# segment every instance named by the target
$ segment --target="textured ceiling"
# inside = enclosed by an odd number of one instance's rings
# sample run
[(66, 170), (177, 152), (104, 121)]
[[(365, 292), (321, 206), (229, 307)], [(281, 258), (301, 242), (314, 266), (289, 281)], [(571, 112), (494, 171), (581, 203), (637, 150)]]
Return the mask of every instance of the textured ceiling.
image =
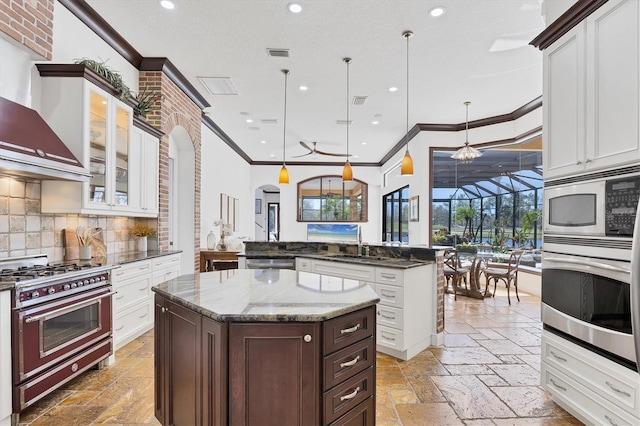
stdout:
[[(464, 101), (470, 100), (469, 121), (509, 113), (542, 95), (542, 53), (527, 43), (544, 29), (539, 0), (301, 0), (303, 11), (295, 16), (286, 9), (287, 1), (265, 0), (174, 0), (175, 10), (162, 9), (157, 0), (86, 0), (90, 5), (145, 57), (167, 57), (212, 105), (206, 112), (254, 161), (278, 161), (282, 159), (284, 91), (283, 67), (290, 70), (287, 104), (287, 160), (307, 152), (298, 141), (317, 142), (320, 151), (346, 152), (346, 126), (336, 124), (336, 120), (346, 120), (346, 67), (342, 58), (350, 56), (350, 96), (368, 96), (364, 106), (350, 106), (350, 150), (354, 162), (378, 162), (405, 134), (407, 121), (406, 76), (407, 44), (401, 33), (410, 29), (414, 34), (409, 43), (409, 128), (416, 123), (458, 124), (465, 121)], [(197, 77), (229, 77), (239, 95), (210, 95)], [(267, 48), (290, 49), (290, 58), (268, 57)], [(434, 20), (427, 12), (436, 5), (444, 5), (447, 10), (444, 16)], [(335, 157), (307, 156), (295, 160), (306, 161), (341, 161)], [(297, 89), (301, 84), (310, 87), (305, 93)], [(276, 124), (264, 124), (259, 120), (276, 120)], [(398, 92), (388, 92), (390, 86), (398, 87)]]

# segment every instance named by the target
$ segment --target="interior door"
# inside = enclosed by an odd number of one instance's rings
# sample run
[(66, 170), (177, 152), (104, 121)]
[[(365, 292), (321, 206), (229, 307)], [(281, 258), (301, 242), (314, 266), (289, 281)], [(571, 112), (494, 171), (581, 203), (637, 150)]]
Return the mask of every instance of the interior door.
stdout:
[(279, 211), (279, 203), (268, 203), (268, 233), (269, 241), (279, 241), (280, 216)]

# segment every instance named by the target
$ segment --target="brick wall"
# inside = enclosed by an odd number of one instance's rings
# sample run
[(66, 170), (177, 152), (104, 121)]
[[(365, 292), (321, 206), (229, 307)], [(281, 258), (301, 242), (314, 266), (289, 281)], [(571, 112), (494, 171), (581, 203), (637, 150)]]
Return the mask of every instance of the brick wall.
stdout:
[(444, 262), (444, 257), (440, 255), (436, 257), (437, 273), (437, 330), (436, 328), (437, 333), (443, 333), (445, 326), (445, 306), (444, 302), (445, 290)]
[(159, 205), (158, 228), (158, 247), (162, 250), (169, 250), (168, 196), (169, 192), (168, 156), (169, 150), (169, 135), (176, 126), (181, 126), (186, 130), (192, 141), (195, 153), (195, 171), (194, 188), (195, 192), (194, 221), (194, 271), (199, 271), (200, 225), (201, 146), (201, 109), (192, 101), (161, 71), (141, 71), (139, 79), (140, 92), (146, 87), (148, 91), (162, 94), (160, 98), (151, 109), (146, 119), (148, 123), (162, 130), (165, 134), (160, 141), (159, 158)]
[(24, 45), (45, 59), (52, 60), (53, 33), (53, 24), (54, 0), (0, 0), (0, 31), (19, 43)]

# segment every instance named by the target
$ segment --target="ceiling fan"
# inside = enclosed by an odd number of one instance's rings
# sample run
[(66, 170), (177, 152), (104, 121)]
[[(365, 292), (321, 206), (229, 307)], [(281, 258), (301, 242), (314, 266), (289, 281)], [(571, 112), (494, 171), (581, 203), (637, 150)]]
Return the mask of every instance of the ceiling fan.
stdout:
[(317, 154), (331, 156), (336, 156), (340, 157), (351, 156), (349, 153), (349, 155), (340, 153), (333, 153), (321, 151), (316, 148), (317, 142), (311, 142), (313, 143), (313, 147), (312, 149), (309, 145), (302, 141), (300, 141), (300, 144), (309, 151), (308, 153), (296, 156), (291, 157), (293, 158), (297, 158), (306, 156), (314, 154)]

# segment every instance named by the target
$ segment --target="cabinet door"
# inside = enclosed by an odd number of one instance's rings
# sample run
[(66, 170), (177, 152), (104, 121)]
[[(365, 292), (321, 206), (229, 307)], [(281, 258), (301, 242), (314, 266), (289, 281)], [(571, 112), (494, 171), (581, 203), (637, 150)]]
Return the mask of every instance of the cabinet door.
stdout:
[(229, 332), (230, 357), (229, 361), (230, 411), (229, 424), (238, 425), (242, 424), (267, 426), (296, 425), (317, 425), (320, 420), (320, 362), (321, 335), (319, 324), (246, 324), (239, 323), (230, 325)]
[(202, 404), (203, 410), (202, 425), (222, 426), (227, 424), (228, 387), (227, 386), (227, 329), (226, 324), (215, 321), (208, 318), (203, 318), (202, 331)]
[(113, 99), (113, 109), (112, 116), (114, 121), (112, 125), (113, 137), (111, 141), (112, 145), (113, 169), (111, 170), (113, 174), (111, 194), (113, 201), (112, 207), (119, 210), (126, 209), (130, 203), (129, 199), (130, 181), (130, 162), (129, 158), (130, 136), (130, 130), (132, 126), (132, 116), (131, 109), (121, 102)]
[(543, 113), (544, 145), (543, 152), (544, 178), (549, 179), (554, 177), (582, 171), (584, 167), (583, 163), (585, 144), (585, 74), (584, 70), (585, 58), (585, 28), (583, 23), (575, 27), (544, 51), (543, 62), (544, 73), (543, 78), (544, 96)]
[(200, 314), (185, 308), (158, 296), (156, 300), (156, 332), (155, 337), (160, 340), (156, 345), (157, 356), (156, 361), (156, 416), (163, 424), (190, 425), (201, 424), (201, 345), (202, 323)]
[(102, 209), (108, 209), (110, 202), (109, 195), (107, 191), (111, 177), (111, 169), (112, 165), (108, 150), (110, 133), (108, 120), (109, 116), (109, 96), (100, 91), (89, 88), (87, 91), (88, 100), (89, 144), (89, 168), (92, 175), (88, 184), (87, 207)]
[(615, 0), (606, 3), (587, 18), (587, 113), (588, 151), (586, 155), (587, 167), (591, 169), (620, 165), (625, 163), (636, 162), (640, 159), (640, 137), (638, 125), (640, 114), (640, 84), (640, 28), (638, 24), (640, 17), (640, 3), (636, 0)]

